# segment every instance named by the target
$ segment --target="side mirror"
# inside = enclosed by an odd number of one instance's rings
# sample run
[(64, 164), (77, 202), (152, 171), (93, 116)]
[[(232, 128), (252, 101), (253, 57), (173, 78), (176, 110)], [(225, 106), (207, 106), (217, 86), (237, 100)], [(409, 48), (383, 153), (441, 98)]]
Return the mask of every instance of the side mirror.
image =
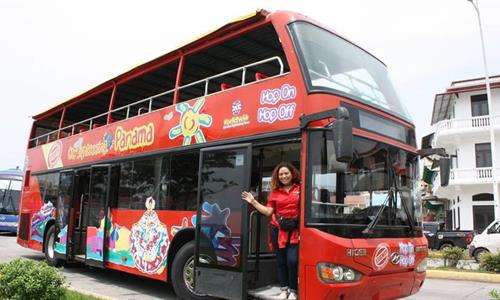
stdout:
[(451, 161), (450, 158), (445, 158), (443, 157), (439, 159), (440, 173), (441, 186), (445, 187), (446, 186), (447, 186), (449, 182), (450, 172), (450, 165)]
[(336, 156), (336, 160), (340, 162), (350, 162), (352, 159), (353, 151), (353, 147), (352, 143), (353, 139), (352, 134), (352, 121), (343, 119), (338, 119), (332, 124), (333, 138)]

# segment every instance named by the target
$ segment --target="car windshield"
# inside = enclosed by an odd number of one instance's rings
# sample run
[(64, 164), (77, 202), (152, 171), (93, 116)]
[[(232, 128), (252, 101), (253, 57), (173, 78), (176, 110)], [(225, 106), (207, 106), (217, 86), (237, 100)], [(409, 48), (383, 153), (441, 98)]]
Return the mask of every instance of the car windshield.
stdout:
[(0, 214), (18, 214), (21, 185), (21, 181), (17, 180), (12, 180), (0, 179)]
[[(409, 232), (414, 226), (421, 226), (419, 221), (421, 213), (420, 197), (418, 191), (418, 160), (416, 155), (407, 151), (383, 143), (358, 136), (353, 137), (353, 160), (348, 164), (342, 165), (335, 161), (335, 156), (331, 131), (325, 130), (311, 131), (310, 138), (309, 166), (311, 176), (307, 211), (308, 223), (312, 224), (333, 225), (343, 225), (342, 235), (349, 236), (356, 235), (363, 236), (363, 231), (372, 224), (374, 230), (381, 227), (388, 229), (405, 229), (400, 232)], [(346, 225), (353, 227), (354, 232), (348, 232)]]
[(342, 38), (310, 23), (301, 21), (290, 24), (292, 34), (303, 69), (308, 86), (312, 90), (330, 92), (351, 98), (398, 116), (407, 121), (413, 123), (410, 116), (400, 100), (389, 77), (387, 69), (383, 63), (367, 52)]

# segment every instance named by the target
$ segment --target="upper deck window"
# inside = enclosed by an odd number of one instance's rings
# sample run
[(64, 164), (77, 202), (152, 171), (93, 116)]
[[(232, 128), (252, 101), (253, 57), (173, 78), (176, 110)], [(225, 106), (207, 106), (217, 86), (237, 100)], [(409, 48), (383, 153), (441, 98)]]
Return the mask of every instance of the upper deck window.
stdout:
[(302, 65), (304, 75), (309, 91), (321, 91), (335, 93), (378, 108), (411, 122), (410, 116), (400, 101), (389, 77), (386, 66), (376, 58), (360, 48), (332, 33), (309, 23), (303, 22), (295, 22), (289, 25)]

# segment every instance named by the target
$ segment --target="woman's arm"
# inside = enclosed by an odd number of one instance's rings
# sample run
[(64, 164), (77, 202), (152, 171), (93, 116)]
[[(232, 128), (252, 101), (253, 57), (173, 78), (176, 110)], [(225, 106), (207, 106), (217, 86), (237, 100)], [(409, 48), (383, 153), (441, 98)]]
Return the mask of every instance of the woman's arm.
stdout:
[(242, 199), (247, 202), (253, 206), (262, 214), (269, 217), (273, 214), (274, 210), (274, 208), (265, 206), (257, 201), (253, 196), (251, 193), (244, 191), (242, 193)]

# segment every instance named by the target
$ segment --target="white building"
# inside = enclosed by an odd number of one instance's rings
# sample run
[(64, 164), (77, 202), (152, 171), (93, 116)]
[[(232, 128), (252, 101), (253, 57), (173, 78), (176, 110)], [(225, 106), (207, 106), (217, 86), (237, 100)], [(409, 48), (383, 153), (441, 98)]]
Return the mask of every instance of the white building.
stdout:
[(495, 136), (496, 178), (496, 182), (500, 181), (500, 81), (500, 76), (490, 77), (490, 83), (492, 99), (491, 121), (490, 118), (484, 78), (471, 79), (452, 82), (446, 92), (435, 96), (434, 106), (431, 123), (435, 130), (433, 134), (423, 139), (421, 147), (425, 147), (425, 139), (435, 148), (445, 148), (448, 154), (452, 154), (452, 168), (448, 187), (440, 187), (438, 181), (434, 181), (434, 195), (440, 198), (448, 198), (447, 223), (454, 229), (482, 231), (495, 217), (500, 219), (500, 198), (498, 194), (494, 202), (493, 191), (492, 158), (490, 131), (490, 121), (492, 122)]

